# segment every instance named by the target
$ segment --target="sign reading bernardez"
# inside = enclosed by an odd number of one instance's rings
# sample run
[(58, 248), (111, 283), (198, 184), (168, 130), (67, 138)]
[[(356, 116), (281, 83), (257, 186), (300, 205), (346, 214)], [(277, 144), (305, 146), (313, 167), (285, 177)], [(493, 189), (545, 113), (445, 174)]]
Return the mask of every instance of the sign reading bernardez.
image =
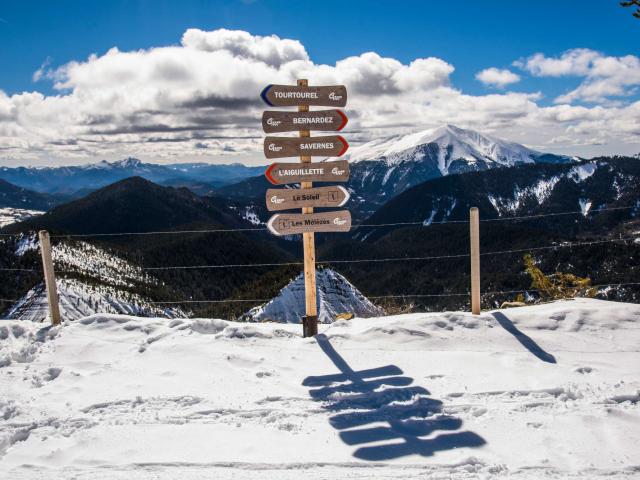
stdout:
[(308, 207), (341, 207), (349, 200), (350, 194), (343, 186), (329, 186), (327, 187), (319, 187), (307, 189), (268, 189), (266, 193), (266, 203), (268, 211), (276, 211)]
[(294, 131), (305, 129), (321, 131), (340, 131), (347, 123), (347, 117), (341, 110), (328, 110), (304, 112), (266, 111), (263, 113), (262, 122), (263, 130), (267, 133), (272, 133)]
[(344, 160), (336, 161), (312, 163), (274, 163), (266, 170), (265, 175), (268, 180), (273, 184), (283, 184), (307, 182), (344, 182), (348, 180), (349, 176), (349, 163)]
[(267, 224), (268, 229), (275, 235), (292, 235), (307, 232), (349, 232), (351, 225), (351, 216), (349, 211), (345, 210), (340, 210), (336, 211), (307, 214), (276, 214), (271, 217)]
[(264, 153), (267, 158), (280, 158), (296, 156), (340, 156), (346, 152), (349, 146), (346, 140), (342, 137), (338, 135), (336, 136), (306, 137), (277, 137), (267, 136), (264, 141)]
[(267, 86), (261, 93), (262, 98), (269, 106), (297, 106), (301, 105), (310, 106), (321, 106), (342, 107), (346, 105), (347, 99), (347, 92), (345, 86), (341, 85), (331, 86), (272, 85)]

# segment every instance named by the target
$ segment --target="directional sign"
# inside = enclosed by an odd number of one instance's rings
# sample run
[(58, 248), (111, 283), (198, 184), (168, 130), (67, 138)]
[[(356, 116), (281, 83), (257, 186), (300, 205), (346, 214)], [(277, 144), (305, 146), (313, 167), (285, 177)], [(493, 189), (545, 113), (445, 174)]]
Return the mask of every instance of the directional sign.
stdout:
[(343, 210), (338, 211), (307, 214), (277, 214), (271, 217), (267, 224), (268, 229), (275, 235), (290, 235), (308, 232), (349, 232), (351, 225), (351, 217), (350, 212)]
[(296, 106), (303, 105), (339, 107), (345, 107), (347, 100), (347, 93), (345, 85), (326, 86), (268, 85), (261, 93), (262, 99), (270, 106)]
[(304, 112), (264, 111), (262, 119), (262, 125), (265, 132), (270, 133), (294, 131), (302, 130), (333, 131), (340, 131), (346, 125), (348, 120), (345, 114), (341, 110), (327, 110)]
[(346, 140), (342, 136), (336, 136), (306, 137), (278, 137), (266, 136), (264, 142), (264, 153), (267, 158), (279, 158), (301, 156), (322, 156), (327, 157), (340, 156), (346, 152), (349, 146)]
[(266, 170), (265, 175), (268, 180), (273, 184), (279, 185), (283, 184), (307, 182), (346, 182), (349, 178), (349, 165), (346, 160), (338, 161), (311, 163), (274, 163)]
[(349, 192), (343, 186), (329, 186), (304, 189), (268, 189), (266, 193), (266, 203), (268, 211), (277, 211), (297, 208), (310, 207), (340, 207), (346, 204), (350, 196)]

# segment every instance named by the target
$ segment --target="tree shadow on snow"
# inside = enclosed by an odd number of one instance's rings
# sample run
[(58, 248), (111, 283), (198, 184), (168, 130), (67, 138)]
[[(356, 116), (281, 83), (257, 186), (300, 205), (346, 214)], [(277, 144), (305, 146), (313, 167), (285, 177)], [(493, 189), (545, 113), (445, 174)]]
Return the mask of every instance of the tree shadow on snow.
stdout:
[[(414, 454), (431, 457), (435, 452), (449, 449), (479, 447), (486, 443), (482, 437), (470, 431), (457, 431), (462, 425), (462, 419), (443, 413), (443, 402), (427, 397), (430, 393), (423, 387), (412, 385), (413, 379), (403, 375), (403, 371), (394, 364), (371, 369), (354, 371), (333, 347), (325, 335), (321, 334), (315, 337), (319, 346), (341, 373), (321, 376), (309, 376), (303, 382), (304, 386), (313, 387), (310, 392), (312, 399), (325, 402), (323, 408), (337, 413), (329, 419), (331, 426), (340, 431), (339, 436), (346, 444), (361, 446), (354, 453), (355, 457), (365, 460), (376, 461), (388, 460)], [(430, 438), (419, 438), (431, 435), (440, 430), (452, 433), (442, 433)], [(388, 442), (388, 443), (366, 446), (375, 442)]]
[(511, 334), (528, 350), (535, 356), (545, 362), (557, 364), (555, 357), (541, 348), (534, 340), (519, 330), (507, 316), (500, 312), (494, 312), (493, 315), (496, 320), (505, 330)]

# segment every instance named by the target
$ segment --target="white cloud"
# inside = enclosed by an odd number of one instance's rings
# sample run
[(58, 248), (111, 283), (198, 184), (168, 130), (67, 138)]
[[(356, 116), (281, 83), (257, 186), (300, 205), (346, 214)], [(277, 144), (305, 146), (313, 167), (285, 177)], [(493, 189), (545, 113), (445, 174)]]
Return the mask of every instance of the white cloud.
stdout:
[(635, 87), (640, 86), (640, 57), (630, 55), (619, 57), (606, 56), (599, 52), (588, 49), (573, 49), (565, 52), (558, 57), (547, 57), (540, 53), (535, 54), (527, 59), (518, 61), (516, 65), (536, 76), (543, 77), (552, 77), (571, 76), (584, 77), (583, 82), (575, 89), (555, 99), (555, 103), (569, 103), (579, 100), (590, 102), (605, 102), (611, 97), (622, 97), (633, 93)]
[(476, 79), (484, 84), (501, 88), (503, 88), (507, 85), (515, 83), (520, 81), (520, 76), (506, 69), (500, 69), (493, 67), (481, 71), (476, 74)]
[[(440, 58), (417, 58), (407, 64), (372, 52), (340, 59), (333, 65), (314, 63), (300, 42), (273, 36), (255, 36), (243, 31), (218, 30), (210, 32), (192, 29), (185, 32), (179, 45), (124, 52), (114, 48), (101, 55), (96, 55), (52, 69), (45, 66), (37, 74), (40, 81), (53, 81), (56, 94), (46, 95), (36, 91), (8, 96), (0, 90), (0, 163), (11, 163), (95, 160), (132, 155), (155, 161), (171, 161), (228, 158), (232, 155), (264, 162), (261, 152), (262, 132), (259, 119), (264, 106), (259, 99), (260, 90), (269, 83), (293, 84), (297, 78), (308, 78), (311, 84), (345, 83), (348, 87), (349, 101), (346, 111), (350, 119), (346, 135), (354, 142), (451, 123), (480, 130), (539, 147), (567, 140), (564, 146), (588, 144), (594, 137), (619, 149), (635, 141), (640, 130), (640, 102), (625, 105), (575, 106), (567, 105), (539, 106), (540, 93), (496, 93), (489, 95), (468, 95), (453, 87), (449, 79), (455, 67)], [(571, 59), (569, 69), (535, 56), (522, 67), (534, 72), (597, 72), (598, 78), (616, 78), (632, 67), (636, 57), (618, 57), (615, 62), (602, 57), (602, 61)], [(514, 79), (496, 69), (497, 75), (486, 73), (496, 86)]]

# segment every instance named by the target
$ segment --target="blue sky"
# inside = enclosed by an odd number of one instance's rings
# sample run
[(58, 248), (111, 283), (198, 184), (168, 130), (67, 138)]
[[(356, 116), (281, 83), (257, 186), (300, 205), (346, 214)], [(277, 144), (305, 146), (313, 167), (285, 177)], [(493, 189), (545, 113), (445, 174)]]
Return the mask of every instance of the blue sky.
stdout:
[[(488, 66), (508, 67), (515, 59), (538, 52), (553, 56), (572, 48), (589, 48), (616, 56), (638, 53), (640, 36), (640, 22), (632, 17), (629, 9), (620, 8), (614, 0), (595, 0), (580, 2), (537, 0), (524, 8), (522, 2), (501, 0), (481, 2), (475, 1), (444, 2), (440, 1), (372, 1), (368, 2), (324, 0), (309, 8), (309, 3), (302, 1), (189, 1), (143, 0), (75, 1), (5, 1), (0, 8), (0, 41), (4, 47), (0, 52), (0, 88), (10, 93), (35, 89), (51, 92), (50, 83), (34, 85), (32, 74), (49, 58), (54, 66), (86, 58), (92, 53), (103, 53), (115, 45), (122, 51), (176, 44), (187, 27), (195, 27), (207, 30), (222, 28), (245, 30), (258, 35), (275, 35), (301, 40), (316, 63), (332, 63), (341, 58), (371, 51), (407, 62), (419, 57), (436, 56), (453, 64), (456, 70), (452, 77), (454, 84), (471, 93), (481, 93), (485, 87), (473, 78), (476, 72)], [(542, 88), (550, 97), (579, 84), (579, 79), (567, 78), (560, 81), (529, 79), (520, 84), (521, 89)]]
[[(638, 53), (640, 21), (631, 16), (631, 10), (620, 8), (617, 1), (599, 0), (576, 2), (539, 0), (535, 2), (485, 1), (438, 2), (434, 1), (330, 1), (314, 2), (250, 0), (242, 1), (76, 1), (4, 1), (0, 6), (0, 65), (0, 88), (8, 97), (35, 90), (46, 96), (65, 95), (79, 87), (54, 88), (53, 72), (72, 61), (85, 62), (91, 53), (101, 57), (113, 46), (124, 52), (180, 45), (182, 35), (189, 27), (209, 32), (223, 28), (244, 31), (256, 36), (276, 35), (281, 38), (300, 41), (314, 65), (335, 65), (336, 61), (368, 52), (409, 64), (416, 59), (436, 57), (456, 69), (447, 77), (452, 88), (471, 96), (511, 92), (536, 95), (535, 104), (540, 107), (557, 105), (559, 97), (572, 91), (584, 82), (587, 74), (535, 75), (525, 69), (513, 66), (513, 62), (541, 52), (545, 58), (558, 58), (565, 52), (579, 48), (599, 52), (605, 57), (620, 58)], [(638, 87), (633, 84), (625, 86), (623, 95), (613, 95), (593, 100), (580, 95), (571, 100), (572, 105), (592, 108), (599, 105), (620, 107), (639, 100)], [(478, 72), (489, 67), (508, 69), (518, 75), (520, 80), (509, 85), (484, 84), (475, 77)], [(35, 82), (34, 73), (44, 64), (48, 73)], [(532, 138), (529, 142), (539, 146), (542, 140)]]

